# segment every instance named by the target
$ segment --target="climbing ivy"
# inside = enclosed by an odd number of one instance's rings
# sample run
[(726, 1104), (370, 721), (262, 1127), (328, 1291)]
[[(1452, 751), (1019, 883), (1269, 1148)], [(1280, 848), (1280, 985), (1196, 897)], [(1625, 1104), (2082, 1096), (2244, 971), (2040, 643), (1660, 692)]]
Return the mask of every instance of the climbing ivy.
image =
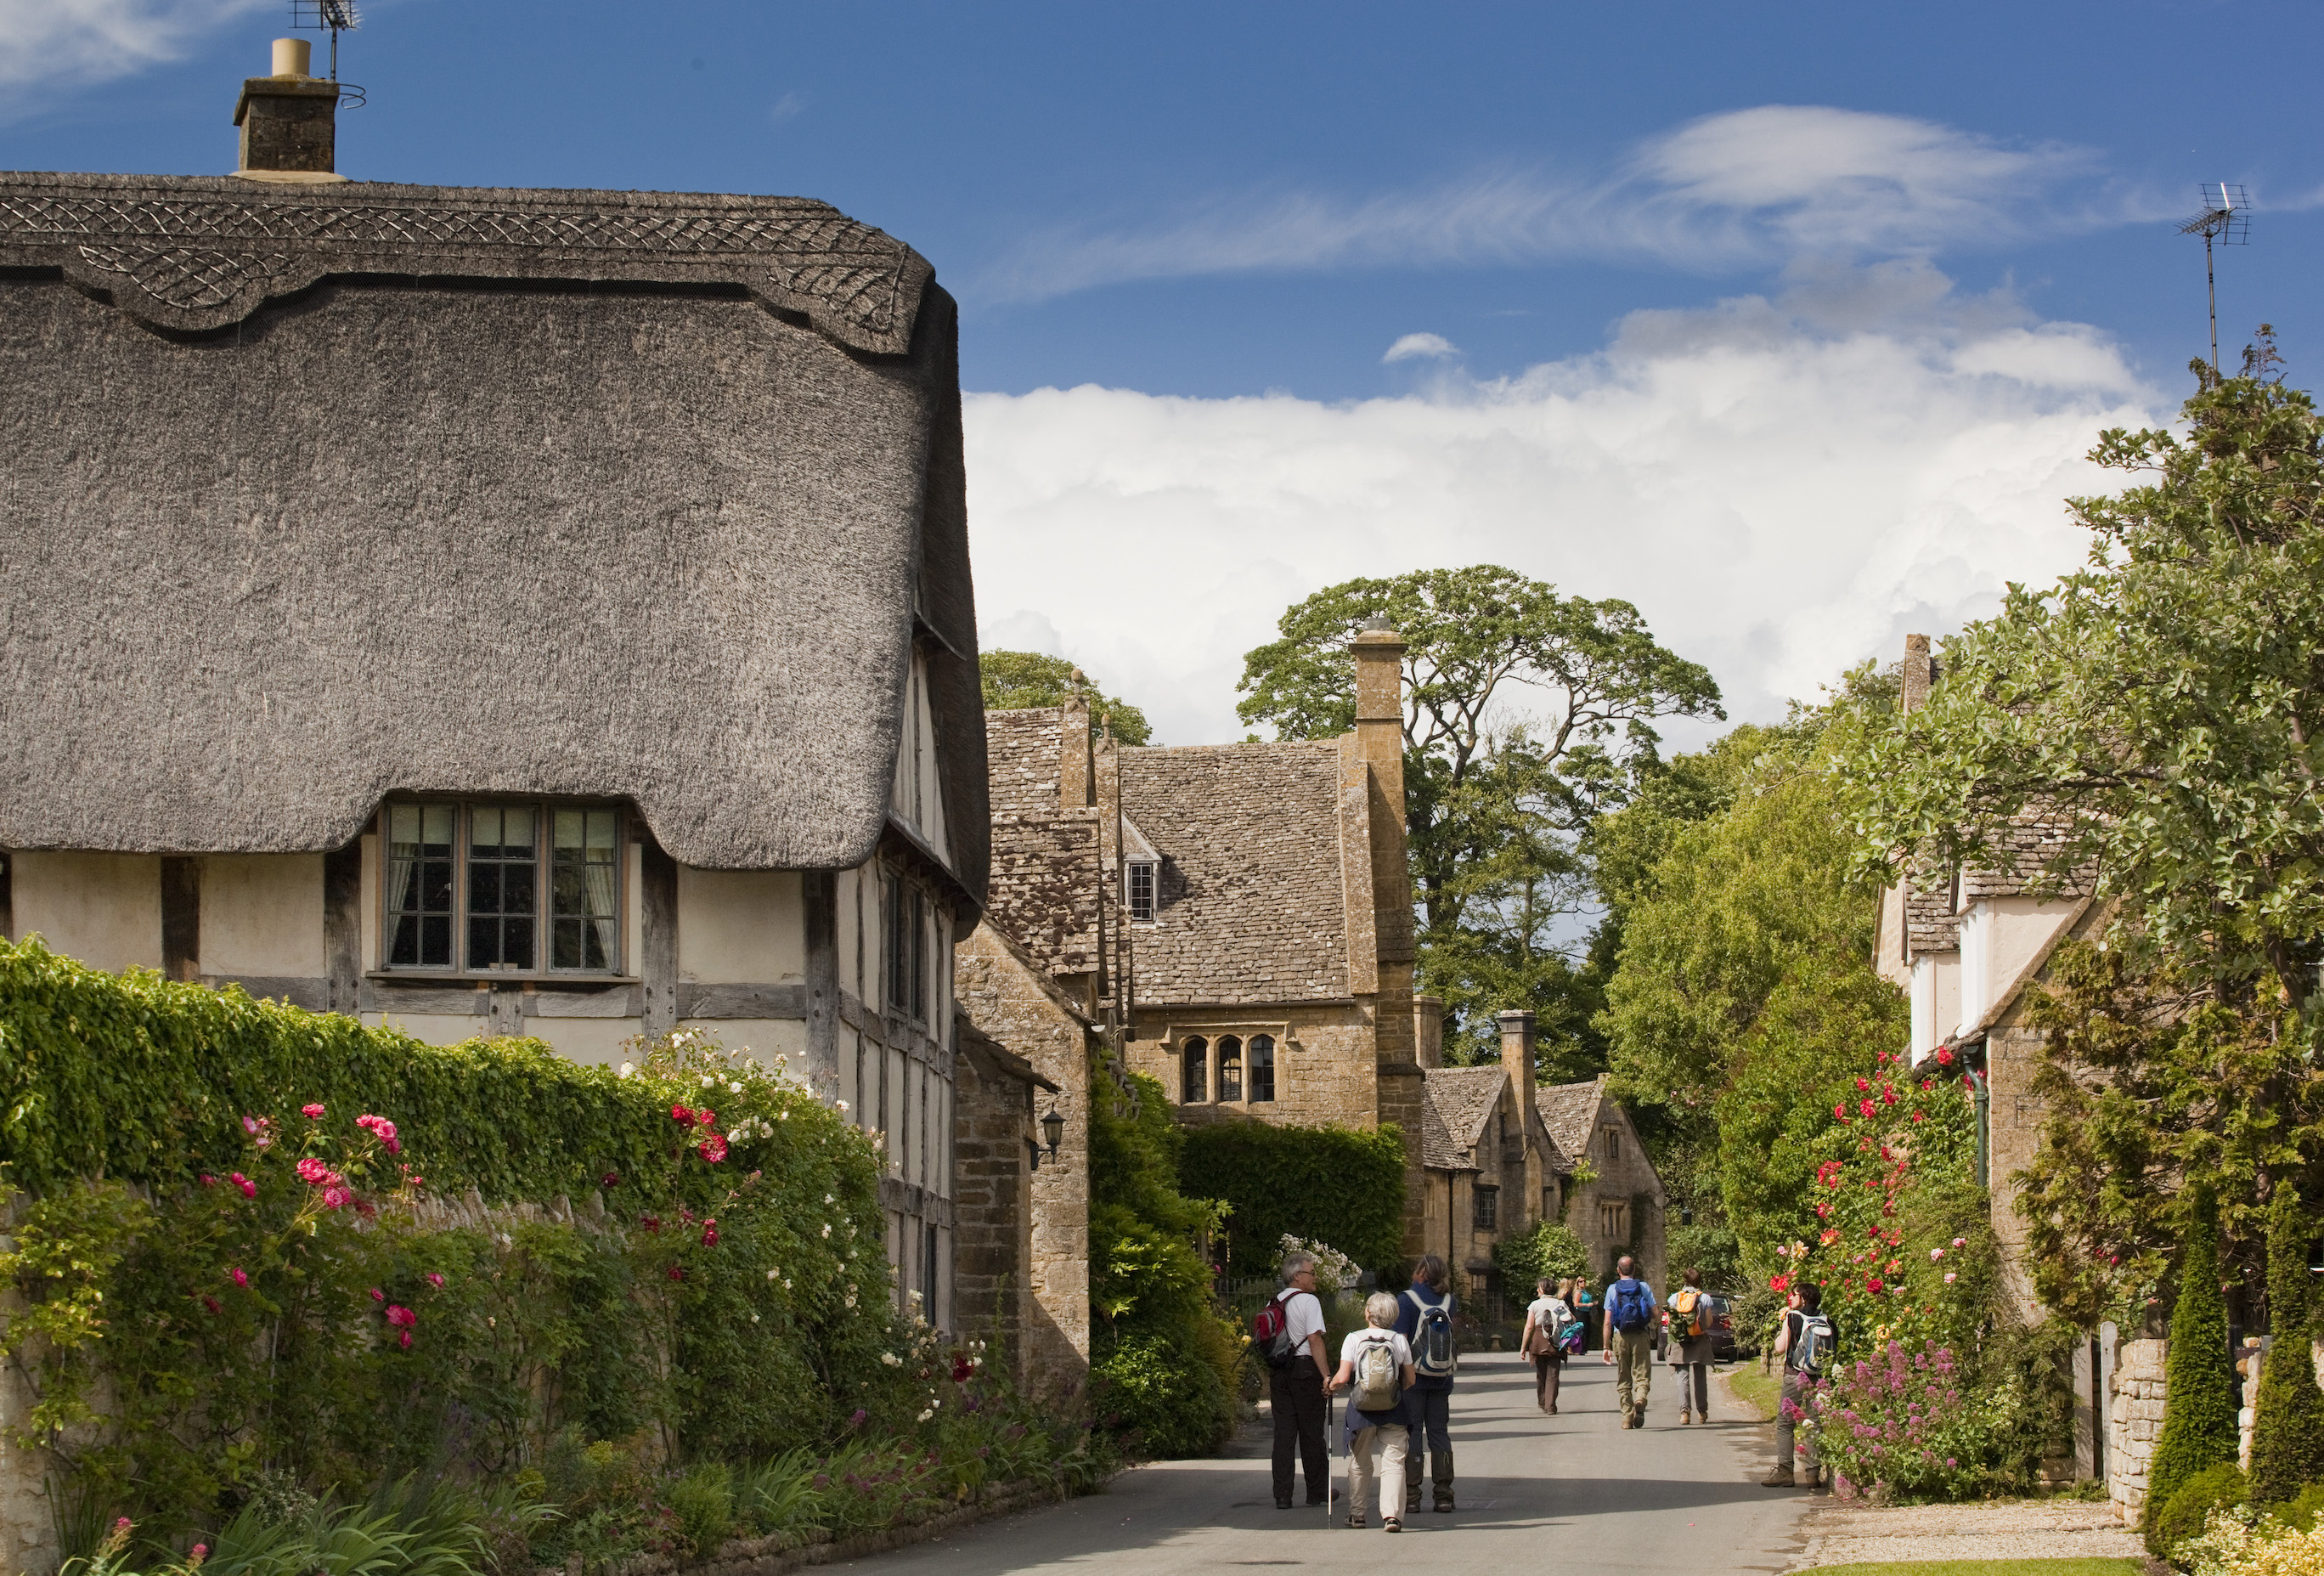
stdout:
[(1239, 1120), (1189, 1130), (1178, 1162), (1182, 1189), (1221, 1200), (1229, 1207), (1230, 1273), (1250, 1277), (1271, 1273), (1284, 1234), (1327, 1242), (1361, 1266), (1386, 1272), (1402, 1258), (1406, 1156), (1400, 1129), (1392, 1125), (1371, 1132), (1336, 1127), (1289, 1127)]

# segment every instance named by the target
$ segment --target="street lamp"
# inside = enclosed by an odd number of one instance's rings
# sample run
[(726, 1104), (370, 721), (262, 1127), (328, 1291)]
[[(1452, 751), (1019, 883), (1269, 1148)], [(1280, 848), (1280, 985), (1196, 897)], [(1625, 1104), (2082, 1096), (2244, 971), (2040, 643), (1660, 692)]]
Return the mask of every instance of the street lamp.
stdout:
[(1057, 1153), (1065, 1126), (1065, 1120), (1053, 1100), (1051, 1110), (1040, 1119), (1039, 1124), (1046, 1138), (1047, 1152), (1053, 1159)]

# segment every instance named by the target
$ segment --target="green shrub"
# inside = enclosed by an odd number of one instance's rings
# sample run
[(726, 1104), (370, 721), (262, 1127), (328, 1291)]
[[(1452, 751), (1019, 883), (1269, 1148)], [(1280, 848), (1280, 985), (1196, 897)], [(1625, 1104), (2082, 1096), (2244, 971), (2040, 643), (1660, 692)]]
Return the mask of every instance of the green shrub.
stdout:
[(2315, 1529), (2319, 1512), (2324, 1512), (2324, 1483), (2311, 1483), (2303, 1487), (2296, 1496), (2287, 1502), (2268, 1507), (2277, 1519), (2294, 1530), (2305, 1533)]
[(734, 1523), (731, 1470), (722, 1462), (704, 1462), (687, 1470), (667, 1488), (666, 1497), (688, 1545), (697, 1558), (712, 1557), (733, 1533)]
[(2231, 1461), (2208, 1466), (2182, 1479), (2159, 1508), (2150, 1498), (2145, 1530), (2146, 1547), (2158, 1558), (2169, 1559), (2173, 1549), (2201, 1535), (2212, 1510), (2243, 1505), (2249, 1492), (2243, 1471)]
[(2252, 1496), (2259, 1503), (2291, 1501), (2304, 1485), (2324, 1478), (2324, 1391), (2317, 1384), (2309, 1351), (2312, 1319), (2308, 1254), (2312, 1228), (2292, 1180), (2277, 1181), (2268, 1216), (2268, 1319), (2274, 1341), (2258, 1382), (2251, 1461)]
[(1589, 1273), (1587, 1248), (1575, 1232), (1559, 1221), (1544, 1221), (1522, 1235), (1506, 1238), (1493, 1245), (1491, 1258), (1511, 1295), (1529, 1301), (1536, 1280), (1584, 1276)]
[(1225, 1387), (1213, 1365), (1163, 1337), (1123, 1340), (1093, 1368), (1094, 1401), (1100, 1423), (1128, 1437), (1133, 1448), (1155, 1457), (1202, 1456), (1214, 1452), (1227, 1438), (1232, 1415)]
[(1176, 1172), (1182, 1190), (1227, 1204), (1231, 1273), (1243, 1276), (1267, 1276), (1274, 1269), (1278, 1243), (1285, 1234), (1329, 1242), (1365, 1267), (1385, 1272), (1401, 1258), (1406, 1158), (1400, 1130), (1392, 1126), (1368, 1132), (1337, 1127), (1303, 1128), (1237, 1119), (1187, 1132)]
[(2209, 1467), (2236, 1461), (2239, 1440), (2225, 1313), (2220, 1289), (2217, 1202), (2209, 1189), (2198, 1185), (2191, 1191), (2166, 1359), (2165, 1415), (2149, 1471), (2148, 1546), (2161, 1557), (2172, 1547), (2154, 1534), (2155, 1516), (2172, 1501), (2180, 1488)]

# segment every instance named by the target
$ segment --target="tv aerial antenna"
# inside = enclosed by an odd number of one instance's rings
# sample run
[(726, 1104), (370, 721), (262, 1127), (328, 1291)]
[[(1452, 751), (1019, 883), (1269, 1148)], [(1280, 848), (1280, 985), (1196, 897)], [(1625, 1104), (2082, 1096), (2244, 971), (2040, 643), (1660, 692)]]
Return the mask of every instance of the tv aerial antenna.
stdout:
[[(329, 79), (338, 83), (338, 52), (340, 33), (358, 28), (361, 20), (355, 0), (291, 0), (291, 24), (294, 30), (327, 30), (330, 35), (329, 56)], [(354, 84), (342, 84), (341, 104), (346, 107), (359, 107), (365, 102), (364, 89)]]
[(2217, 181), (2199, 188), (2204, 200), (2204, 209), (2178, 226), (2179, 235), (2201, 235), (2206, 245), (2207, 285), (2209, 289), (2211, 348), (2210, 362), (2215, 379), (2218, 372), (2218, 361), (2214, 245), (2247, 245), (2250, 204), (2245, 186)]

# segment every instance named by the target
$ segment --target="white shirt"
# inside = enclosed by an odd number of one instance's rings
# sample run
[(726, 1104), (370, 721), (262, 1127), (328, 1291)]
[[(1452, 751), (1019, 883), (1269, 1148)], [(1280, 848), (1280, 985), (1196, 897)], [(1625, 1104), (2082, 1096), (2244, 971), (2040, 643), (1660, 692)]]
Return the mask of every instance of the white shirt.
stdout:
[(1319, 1299), (1310, 1292), (1287, 1292), (1277, 1298), (1284, 1304), (1286, 1331), (1296, 1355), (1300, 1354), (1312, 1355), (1308, 1343), (1308, 1336), (1325, 1334), (1325, 1323)]
[(1572, 1316), (1566, 1304), (1554, 1296), (1542, 1296), (1529, 1304), (1526, 1311), (1538, 1327), (1546, 1328), (1554, 1337)]
[(1352, 1363), (1360, 1349), (1370, 1341), (1384, 1337), (1390, 1345), (1400, 1373), (1402, 1369), (1412, 1364), (1413, 1359), (1408, 1342), (1403, 1335), (1395, 1332), (1368, 1327), (1351, 1332), (1343, 1338), (1340, 1356), (1342, 1364)]

